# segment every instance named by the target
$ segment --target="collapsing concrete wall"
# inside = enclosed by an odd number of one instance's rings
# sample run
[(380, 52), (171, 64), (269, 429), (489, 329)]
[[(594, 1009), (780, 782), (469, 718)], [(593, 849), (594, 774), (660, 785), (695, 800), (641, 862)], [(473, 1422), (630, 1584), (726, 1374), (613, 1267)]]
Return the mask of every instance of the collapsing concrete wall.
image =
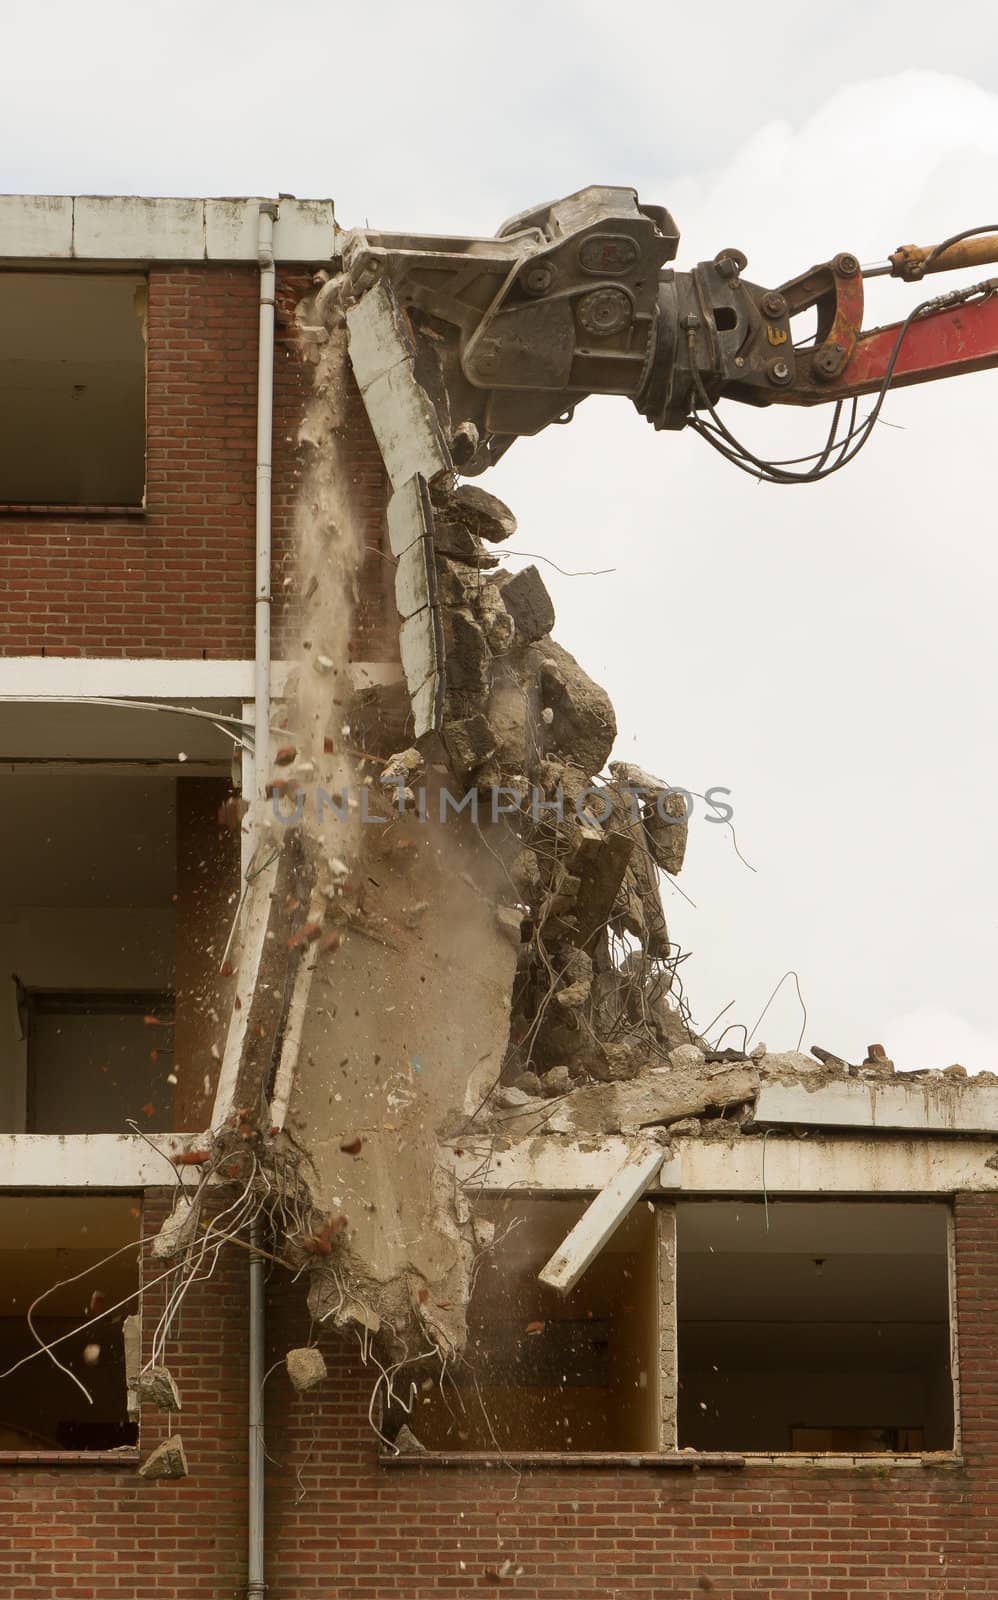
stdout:
[[(395, 488), (389, 512), (405, 684), (353, 689), (349, 658), (350, 613), (360, 553), (341, 415), (348, 374), (341, 306), (332, 283), (303, 314), (317, 377), (302, 436), (307, 458), (299, 515), (301, 652), (272, 759), (272, 815), (257, 816), (257, 847), (242, 950), (235, 949), (237, 1000), (224, 1067), (234, 1073), (236, 1115), (224, 1138), (252, 1142), (264, 1172), (291, 1154), (311, 1196), (307, 1221), (296, 1200), (294, 1228), (275, 1210), (277, 1249), (308, 1275), (312, 1314), (378, 1341), (393, 1362), (460, 1353), (475, 1256), (488, 1239), (439, 1154), (441, 1139), (488, 1127), (494, 1115), (562, 1098), (580, 1086), (634, 1079), (691, 1039), (688, 1026), (669, 998), (674, 975), (657, 874), (680, 869), (687, 835), (682, 799), (634, 767), (607, 764), (617, 729), (610, 699), (551, 637), (554, 607), (536, 568), (508, 572), (495, 552), (517, 526), (511, 512), (491, 496), (455, 480), (432, 427), (423, 430), (433, 459), (399, 450), (417, 429), (384, 433)], [(407, 370), (388, 353), (388, 377), (370, 380), (395, 398)]]
[(331, 959), (320, 960), (304, 1025), (287, 1128), (312, 1158), (318, 1209), (348, 1218), (334, 1261), (316, 1264), (312, 1305), (316, 1315), (398, 1329), (414, 1317), (433, 1344), (459, 1351), (476, 1235), (465, 1208), (436, 1163), (439, 1138), (533, 1094), (562, 1095), (576, 1083), (632, 1076), (689, 1037), (681, 1018), (669, 1005), (668, 943), (654, 869), (658, 858), (678, 867), (684, 822), (668, 816), (668, 858), (645, 814), (655, 803), (647, 783), (597, 782), (616, 729), (608, 698), (548, 636), (554, 610), (534, 568), (515, 576), (501, 572), (483, 537), (513, 531), (513, 517), (487, 495), (449, 486), (436, 492), (441, 539), (435, 562), (449, 648), (442, 730), (405, 749), (412, 709), (399, 690), (367, 691), (350, 713), (350, 732), (366, 823), (325, 921), (339, 922), (344, 936)]

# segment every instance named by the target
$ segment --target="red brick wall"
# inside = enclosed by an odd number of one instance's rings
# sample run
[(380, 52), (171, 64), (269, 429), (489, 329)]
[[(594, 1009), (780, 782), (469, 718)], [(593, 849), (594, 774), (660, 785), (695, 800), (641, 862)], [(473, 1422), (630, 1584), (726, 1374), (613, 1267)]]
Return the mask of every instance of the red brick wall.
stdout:
[[(247, 1417), (246, 1331), (248, 1310), (247, 1253), (232, 1246), (222, 1252), (212, 1278), (191, 1288), (164, 1357), (179, 1386), (183, 1409), (179, 1424), (192, 1472), (188, 1479), (149, 1481), (137, 1477), (136, 1463), (120, 1469), (104, 1466), (33, 1466), (0, 1464), (0, 1595), (5, 1600), (171, 1600), (234, 1600), (245, 1588)], [(141, 1448), (146, 1454), (170, 1432), (165, 1415), (145, 1406), (141, 1420)], [(148, 1358), (153, 1327), (162, 1308), (166, 1285), (149, 1289), (143, 1308), (143, 1344)], [(156, 1232), (170, 1202), (161, 1194), (147, 1197), (142, 1226), (147, 1237)], [(44, 1382), (67, 1381), (41, 1372), (41, 1357), (35, 1378)], [(147, 1277), (156, 1275), (146, 1251)]]
[[(145, 515), (109, 521), (78, 515), (0, 516), (0, 573), (6, 591), (0, 646), (2, 654), (221, 658), (252, 657), (254, 632), (256, 395), (259, 275), (254, 267), (154, 267), (149, 273), (147, 415), (147, 490)], [(283, 648), (282, 627), (295, 566), (291, 546), (293, 508), (298, 479), (297, 433), (312, 369), (300, 361), (293, 326), (294, 304), (308, 286), (307, 274), (285, 270), (278, 273), (278, 339), (275, 363), (274, 477), (274, 649)], [(363, 479), (368, 544), (381, 545), (385, 475), (358, 396), (351, 417), (358, 476)], [(370, 603), (362, 612), (364, 626), (381, 625), (382, 561), (370, 568)], [(365, 655), (367, 639), (360, 633), (355, 654)]]
[[(314, 1600), (334, 1594), (342, 1600), (425, 1600), (439, 1595), (508, 1594), (516, 1600), (700, 1600), (810, 1600), (814, 1597), (947, 1600), (998, 1593), (998, 1391), (998, 1206), (993, 1197), (964, 1197), (957, 1205), (959, 1306), (963, 1369), (964, 1467), (839, 1470), (814, 1468), (533, 1470), (377, 1466), (365, 1415), (375, 1375), (333, 1340), (323, 1340), (331, 1377), (315, 1394), (290, 1400), (278, 1374), (273, 1382), (267, 1448), (281, 1463), (268, 1485), (270, 1579), (275, 1595)], [(283, 1326), (271, 1315), (274, 1353), (308, 1331)], [(493, 1575), (505, 1559), (524, 1568), (521, 1576), (497, 1582)]]
[[(759, 1468), (704, 1471), (625, 1468), (513, 1471), (434, 1467), (380, 1468), (366, 1415), (373, 1378), (345, 1345), (323, 1338), (330, 1378), (311, 1395), (294, 1397), (280, 1369), (268, 1381), (268, 1579), (272, 1600), (428, 1600), (439, 1595), (508, 1594), (519, 1600), (704, 1600), (811, 1600), (819, 1595), (841, 1600), (962, 1600), (993, 1595), (998, 1585), (998, 1400), (994, 1332), (998, 1315), (998, 1204), (993, 1197), (967, 1196), (956, 1203), (964, 1443), (963, 1467), (840, 1470)], [(223, 1255), (211, 1280), (192, 1290), (167, 1358), (183, 1392), (182, 1430), (193, 1476), (179, 1483), (147, 1483), (128, 1470), (0, 1468), (0, 1592), (6, 1600), (191, 1600), (233, 1600), (245, 1585), (246, 1255), (235, 1247)], [(272, 1288), (268, 1319), (273, 1361), (308, 1334), (302, 1286)], [(154, 1412), (143, 1419), (145, 1449), (166, 1431)], [(523, 1567), (522, 1575), (499, 1582), (492, 1575), (505, 1559)], [(144, 1319), (147, 1338), (156, 1307), (150, 1294)]]

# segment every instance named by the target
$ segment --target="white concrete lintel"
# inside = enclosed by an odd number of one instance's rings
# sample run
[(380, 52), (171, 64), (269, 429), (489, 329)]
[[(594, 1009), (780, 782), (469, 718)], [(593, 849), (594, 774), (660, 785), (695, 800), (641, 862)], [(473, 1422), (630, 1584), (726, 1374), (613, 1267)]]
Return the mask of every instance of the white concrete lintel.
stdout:
[[(649, 1193), (790, 1195), (867, 1194), (911, 1196), (998, 1191), (998, 1166), (989, 1165), (998, 1151), (998, 1140), (794, 1137), (775, 1132), (768, 1137), (743, 1137), (731, 1143), (687, 1138), (675, 1140), (676, 1154), (649, 1188)], [(461, 1156), (445, 1147), (442, 1156), (463, 1182), (492, 1193), (593, 1194), (607, 1186), (635, 1143), (621, 1136), (610, 1136), (594, 1147), (551, 1137), (537, 1137), (494, 1151), (491, 1140), (461, 1139)]]
[[(228, 660), (27, 656), (0, 657), (0, 700), (88, 698), (205, 699), (252, 699), (254, 664), (252, 658)], [(354, 688), (361, 689), (377, 683), (400, 681), (402, 668), (396, 663), (357, 662), (350, 664)], [(282, 696), (295, 663), (276, 659), (272, 665), (272, 682), (275, 696)]]
[(48, 1135), (22, 1134), (0, 1135), (0, 1182), (5, 1189), (20, 1190), (96, 1189), (107, 1190), (170, 1186), (178, 1176), (195, 1183), (200, 1175), (198, 1168), (174, 1169), (169, 1156), (184, 1150), (198, 1148), (203, 1141), (202, 1135), (183, 1133), (160, 1133), (142, 1137), (132, 1134)]
[(337, 249), (334, 207), (331, 199), (283, 199), (275, 203), (266, 197), (196, 198), (122, 196), (63, 196), (0, 194), (0, 259), (7, 261), (82, 261), (90, 263), (177, 261), (257, 262), (257, 221), (261, 204), (277, 203), (279, 209), (274, 228), (274, 251), (277, 262), (321, 263), (330, 260)]
[(998, 1133), (998, 1087), (957, 1078), (914, 1081), (902, 1076), (885, 1081), (842, 1080), (827, 1083), (810, 1090), (805, 1083), (783, 1083), (777, 1080), (762, 1081), (755, 1109), (756, 1122), (768, 1125), (795, 1125), (916, 1131), (927, 1133)]

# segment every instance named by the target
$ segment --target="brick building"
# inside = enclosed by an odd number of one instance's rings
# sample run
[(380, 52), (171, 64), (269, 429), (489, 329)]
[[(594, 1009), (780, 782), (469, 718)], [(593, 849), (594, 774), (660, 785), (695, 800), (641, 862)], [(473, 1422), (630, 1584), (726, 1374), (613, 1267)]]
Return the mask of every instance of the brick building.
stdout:
[[(250, 1413), (262, 1387), (252, 1347), (250, 1251), (216, 1237), (189, 1283), (149, 1249), (185, 1175), (170, 1157), (196, 1148), (237, 1106), (239, 1020), (224, 978), (228, 934), (254, 871), (253, 840), (221, 825), (234, 795), (260, 792), (252, 741), (262, 649), (278, 705), (297, 652), (294, 523), (302, 479), (298, 431), (312, 382), (295, 327), (295, 307), (338, 244), (330, 202), (191, 201), (0, 196), (0, 523), (4, 602), (0, 649), (4, 840), (0, 925), (7, 993), (0, 1036), (0, 1490), (0, 1590), (12, 1600), (263, 1594), (247, 1555), (260, 1436)], [(799, 1059), (756, 1089), (753, 1138), (678, 1137), (649, 1165), (635, 1206), (562, 1301), (537, 1284), (537, 1272), (634, 1155), (638, 1131), (490, 1142), (485, 1167), (477, 1134), (445, 1140), (451, 1173), (505, 1240), (478, 1273), (470, 1320), (478, 1371), (414, 1385), (405, 1424), (419, 1444), (404, 1448), (366, 1345), (311, 1321), (302, 1285), (271, 1258), (264, 1287), (264, 1592), (291, 1600), (498, 1593), (649, 1600), (987, 1596), (996, 1585), (998, 1087), (959, 1075), (802, 1074)], [(398, 680), (384, 468), (359, 395), (345, 373), (343, 438), (365, 546), (349, 665), (357, 689)], [(166, 1361), (183, 1397), (179, 1422), (138, 1399), (136, 1367)], [(325, 1382), (299, 1394), (283, 1372), (285, 1351), (316, 1342), (328, 1365)], [(182, 1432), (188, 1475), (151, 1479), (138, 1468), (176, 1425)]]

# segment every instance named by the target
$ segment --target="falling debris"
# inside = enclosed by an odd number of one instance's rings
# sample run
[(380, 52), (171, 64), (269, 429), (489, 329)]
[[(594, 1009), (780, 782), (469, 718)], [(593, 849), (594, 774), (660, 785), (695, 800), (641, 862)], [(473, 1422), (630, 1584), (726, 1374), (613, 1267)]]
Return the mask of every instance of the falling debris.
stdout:
[(326, 1363), (320, 1351), (313, 1347), (302, 1347), (288, 1351), (284, 1360), (290, 1381), (297, 1392), (302, 1393), (309, 1391), (325, 1380), (327, 1373)]
[(177, 1434), (171, 1436), (153, 1450), (138, 1470), (139, 1476), (152, 1479), (161, 1478), (175, 1479), (188, 1476), (189, 1472), (188, 1464), (181, 1436)]
[(161, 1366), (148, 1368), (139, 1374), (136, 1387), (141, 1398), (162, 1411), (177, 1412), (181, 1410), (180, 1395), (175, 1381), (168, 1368)]

